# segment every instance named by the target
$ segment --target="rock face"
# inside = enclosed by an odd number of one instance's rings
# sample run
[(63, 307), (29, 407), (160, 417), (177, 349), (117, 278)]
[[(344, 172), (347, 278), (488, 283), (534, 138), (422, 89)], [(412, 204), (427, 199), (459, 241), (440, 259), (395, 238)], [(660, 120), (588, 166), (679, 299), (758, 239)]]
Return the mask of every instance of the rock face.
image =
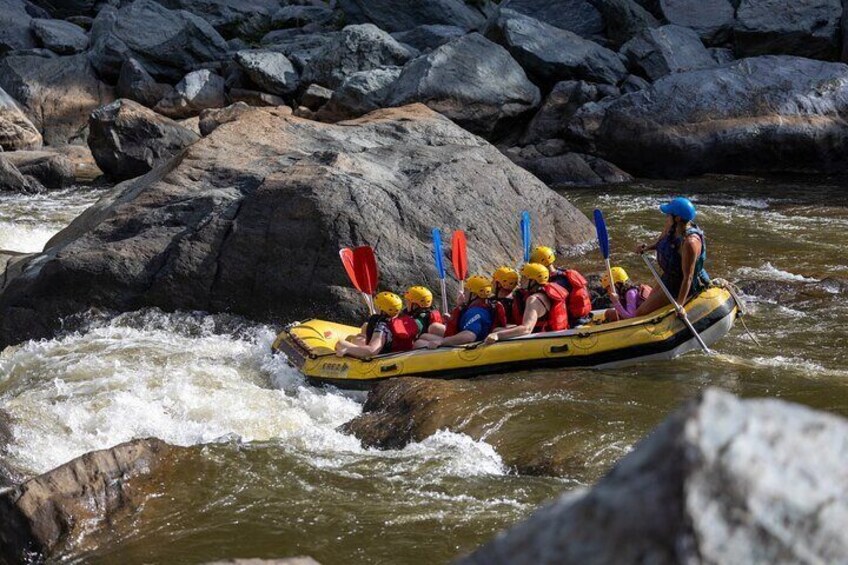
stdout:
[(848, 554), (848, 474), (848, 423), (841, 418), (776, 400), (742, 400), (712, 388), (664, 422), (591, 489), (566, 495), (456, 563), (460, 564), (547, 563), (665, 563), (838, 562)]
[(202, 110), (210, 108), (219, 108), (225, 106), (225, 86), (224, 79), (210, 70), (201, 70), (189, 73), (176, 85), (172, 93), (167, 96), (157, 104), (155, 108), (156, 112), (178, 119), (191, 117), (199, 114)]
[(710, 45), (720, 44), (729, 40), (732, 34), (735, 20), (735, 14), (734, 3), (729, 0), (658, 0), (657, 6), (664, 18), (668, 23), (689, 28), (695, 31), (704, 42)]
[(458, 26), (467, 30), (480, 28), (486, 19), (482, 13), (472, 8), (462, 0), (429, 0), (425, 2), (399, 2), (391, 0), (339, 0), (339, 5), (345, 14), (346, 20), (351, 23), (372, 23), (391, 33), (409, 30), (420, 25), (432, 25), (437, 24)]
[(144, 68), (141, 63), (130, 57), (122, 65), (116, 89), (116, 93), (119, 97), (133, 100), (151, 108), (155, 106), (159, 101), (173, 93), (173, 87), (167, 84), (157, 82)]
[(401, 288), (411, 281), (436, 285), (429, 234), (434, 225), (467, 228), (471, 270), (514, 261), (521, 251), (511, 222), (525, 208), (539, 219), (536, 238), (560, 245), (582, 243), (593, 238), (593, 226), (571, 204), (512, 163), (495, 148), (422, 105), (377, 111), (357, 120), (331, 125), (300, 119), (276, 109), (251, 109), (190, 146), (180, 158), (116, 187), (49, 242), (45, 253), (30, 259), (25, 272), (10, 282), (0, 296), (0, 345), (52, 334), (61, 315), (99, 305), (126, 311), (148, 305), (168, 309), (200, 309), (212, 312), (229, 311), (265, 319), (332, 313), (334, 320), (352, 315), (360, 306), (342, 268), (337, 268), (339, 247), (367, 243), (374, 245), (380, 261), (382, 288)]
[(187, 72), (208, 63), (224, 59), (228, 48), (223, 38), (203, 19), (191, 13), (180, 10), (170, 10), (152, 0), (137, 0), (118, 10), (108, 7), (99, 12), (92, 30), (92, 48), (89, 53), (92, 64), (101, 76), (117, 81), (123, 62), (131, 57), (141, 63), (147, 71), (159, 80), (175, 82)]
[[(494, 135), (502, 124), (537, 107), (540, 100), (539, 89), (528, 80), (524, 72), (507, 51), (476, 33), (472, 33), (446, 44), (406, 65), (396, 83), (388, 103), (395, 106), (416, 102), (422, 102), (453, 120), (470, 131), (483, 135)], [(464, 77), (460, 82), (454, 77)]]
[(695, 32), (687, 28), (674, 25), (669, 25), (658, 28), (646, 30), (626, 43), (621, 50), (627, 58), (631, 70), (653, 81), (671, 73), (714, 67), (716, 63)]
[(848, 65), (785, 56), (768, 56), (741, 60), (719, 68), (668, 75), (646, 89), (618, 98), (584, 106), (575, 116), (570, 133), (576, 143), (588, 143), (589, 150), (640, 176), (684, 176), (706, 172), (799, 171), (838, 171), (846, 169), (845, 152), (848, 148), (848, 127), (844, 119), (848, 106)]
[(89, 41), (88, 37), (84, 30), (75, 24), (60, 20), (32, 19), (32, 30), (45, 47), (61, 55), (68, 55), (82, 52), (87, 48)]
[(39, 149), (42, 144), (42, 136), (32, 123), (24, 114), (17, 102), (0, 87), (0, 148), (4, 151), (30, 150)]
[(744, 57), (766, 54), (788, 54), (830, 60), (838, 59), (840, 40), (840, 23), (843, 9), (841, 0), (806, 0), (788, 3), (777, 0), (741, 0), (736, 15), (735, 39), (737, 55)]
[(235, 60), (253, 82), (267, 92), (279, 95), (287, 95), (293, 93), (298, 87), (298, 74), (286, 56), (278, 52), (259, 50), (247, 50), (236, 53)]
[(384, 106), (392, 91), (394, 84), (402, 72), (399, 66), (358, 72), (351, 75), (338, 89), (327, 104), (323, 105), (316, 116), (323, 121), (336, 121), (360, 116)]
[(26, 3), (22, 0), (0, 0), (0, 55), (9, 51), (36, 48), (36, 42), (30, 28), (32, 18), (26, 9)]
[(601, 36), (604, 28), (603, 18), (600, 13), (589, 0), (507, 0), (501, 4), (501, 8), (515, 11), (526, 15), (553, 26), (573, 32), (585, 38)]
[(110, 178), (117, 181), (138, 177), (167, 160), (198, 139), (197, 135), (173, 121), (129, 100), (120, 99), (91, 113), (89, 124), (90, 135), (88, 140), (91, 151), (100, 169)]
[(85, 527), (104, 520), (117, 512), (133, 510), (145, 493), (144, 478), (164, 463), (178, 448), (171, 447), (160, 440), (151, 438), (131, 441), (106, 450), (91, 452), (0, 494), (0, 559), (12, 563), (23, 562), (34, 556), (46, 556), (63, 541), (81, 533)]
[(585, 80), (604, 83), (616, 84), (627, 76), (627, 72), (616, 53), (571, 32), (557, 28), (510, 10), (503, 9), (486, 34), (489, 38), (505, 47), (524, 69), (536, 84), (549, 88), (557, 82), (564, 80)]
[(113, 90), (99, 80), (87, 60), (85, 53), (66, 57), (43, 58), (35, 55), (10, 55), (0, 61), (0, 87), (20, 102), (27, 116), (41, 133), (47, 145), (63, 145), (74, 139), (85, 139), (85, 129), (89, 113), (96, 108), (114, 100)]
[(371, 24), (346, 26), (340, 33), (336, 35), (311, 58), (303, 73), (303, 81), (307, 84), (312, 83), (334, 89), (341, 85), (347, 77), (356, 72), (390, 66), (401, 66), (412, 57), (413, 53), (385, 32)]

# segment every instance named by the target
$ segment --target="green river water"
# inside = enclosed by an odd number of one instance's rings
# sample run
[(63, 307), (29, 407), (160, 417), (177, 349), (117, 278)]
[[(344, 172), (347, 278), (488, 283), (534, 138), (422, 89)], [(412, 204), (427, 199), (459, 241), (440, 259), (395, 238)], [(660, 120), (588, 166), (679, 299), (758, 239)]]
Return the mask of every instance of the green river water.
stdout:
[[(679, 360), (608, 371), (575, 370), (514, 374), (514, 380), (497, 379), (455, 409), (467, 415), (461, 428), (394, 451), (371, 451), (335, 429), (361, 412), (364, 394), (312, 389), (281, 359), (270, 356), (269, 346), (277, 329), (219, 315), (144, 311), (92, 322), (87, 329), (51, 340), (29, 342), (0, 353), (0, 406), (16, 419), (7, 461), (27, 477), (42, 472), (90, 450), (108, 447), (132, 438), (152, 436), (192, 448), (164, 473), (143, 505), (104, 529), (93, 529), (64, 548), (55, 559), (64, 563), (197, 563), (218, 558), (310, 555), (324, 563), (441, 563), (468, 551), (561, 492), (592, 483), (674, 408), (707, 386), (719, 386), (741, 395), (778, 397), (848, 416), (848, 307), (842, 295), (824, 288), (787, 303), (750, 295), (749, 326), (763, 344), (759, 348), (737, 328), (715, 347), (719, 355), (690, 354)], [(626, 267), (634, 279), (647, 280), (648, 273), (629, 249), (663, 227), (658, 202), (680, 192), (693, 196), (709, 240), (708, 271), (729, 280), (783, 281), (788, 285), (848, 275), (848, 191), (836, 181), (800, 183), (739, 178), (711, 178), (677, 183), (648, 183), (563, 192), (584, 211), (603, 208), (610, 226), (614, 261)], [(0, 248), (34, 250), (97, 196), (69, 191), (52, 198), (12, 196), (0, 202)], [(541, 447), (569, 454), (566, 477), (520, 476), (504, 464), (505, 457)], [(597, 249), (569, 250), (571, 262), (590, 273), (601, 269)]]

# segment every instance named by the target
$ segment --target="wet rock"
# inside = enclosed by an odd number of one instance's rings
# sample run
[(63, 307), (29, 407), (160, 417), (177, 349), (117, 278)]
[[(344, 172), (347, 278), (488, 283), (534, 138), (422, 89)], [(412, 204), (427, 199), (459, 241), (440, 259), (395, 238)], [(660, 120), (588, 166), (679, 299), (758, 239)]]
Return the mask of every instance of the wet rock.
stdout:
[(129, 99), (151, 108), (155, 106), (159, 101), (173, 93), (173, 87), (167, 84), (157, 82), (145, 69), (141, 64), (132, 57), (123, 62), (115, 91), (119, 97)]
[(237, 102), (223, 109), (210, 109), (202, 111), (200, 115), (199, 128), (200, 134), (205, 137), (210, 134), (222, 124), (237, 120), (243, 113), (250, 110), (250, 106), (244, 102)]
[(272, 26), (276, 29), (283, 29), (295, 27), (303, 27), (307, 25), (320, 26), (328, 23), (334, 18), (334, 11), (327, 6), (317, 5), (289, 5), (281, 8), (275, 13), (272, 19)]
[(159, 102), (153, 110), (171, 118), (185, 118), (199, 114), (203, 110), (209, 108), (219, 108), (225, 106), (225, 85), (222, 77), (209, 70), (202, 70), (189, 73), (175, 86), (174, 91)]
[(674, 25), (670, 25), (644, 31), (622, 46), (621, 53), (625, 55), (632, 71), (654, 81), (667, 74), (714, 67), (716, 63), (695, 32), (689, 29)]
[(278, 95), (287, 95), (293, 93), (298, 87), (298, 74), (286, 56), (278, 52), (262, 50), (237, 51), (234, 59), (254, 83), (267, 92)]
[(710, 389), (667, 419), (592, 488), (567, 494), (456, 563), (461, 564), (490, 563), (665, 563), (836, 562), (848, 554), (848, 499), (845, 495), (848, 479), (844, 471), (848, 462), (848, 423), (842, 418), (778, 400), (741, 400), (718, 389)]
[(89, 52), (89, 58), (100, 75), (110, 80), (117, 80), (124, 61), (133, 57), (155, 78), (164, 82), (175, 82), (188, 72), (212, 62), (225, 59), (228, 48), (226, 42), (210, 24), (198, 16), (182, 10), (170, 10), (152, 0), (137, 0), (117, 10), (108, 6), (99, 12), (92, 28), (91, 37), (92, 48)]
[(311, 110), (315, 111), (328, 102), (333, 97), (333, 91), (319, 85), (311, 84), (307, 88), (300, 100), (301, 104)]
[(556, 84), (534, 117), (530, 120), (524, 133), (520, 140), (520, 145), (528, 145), (538, 143), (544, 140), (562, 138), (566, 136), (571, 119), (580, 107), (589, 102), (597, 101), (607, 96), (615, 96), (620, 93), (613, 87), (596, 85), (581, 81), (564, 81)]
[(69, 55), (84, 51), (88, 46), (89, 41), (88, 36), (82, 28), (70, 22), (58, 20), (32, 19), (32, 30), (43, 46), (60, 55)]
[(98, 109), (91, 114), (89, 126), (90, 134), (88, 142), (95, 160), (102, 171), (113, 180), (120, 181), (140, 176), (166, 161), (198, 139), (195, 134), (177, 123), (146, 108), (130, 100), (120, 99), (110, 104)]
[(636, 175), (650, 177), (673, 177), (711, 172), (794, 171), (798, 172), (839, 171), (847, 167), (843, 157), (848, 147), (848, 129), (843, 118), (848, 107), (848, 66), (786, 56), (767, 56), (741, 60), (719, 68), (672, 74), (662, 78), (647, 89), (618, 98), (583, 106), (574, 117), (569, 137), (574, 143), (585, 143), (588, 151), (609, 160)]
[(430, 0), (426, 2), (398, 2), (391, 0), (339, 0), (339, 6), (345, 14), (346, 21), (350, 23), (371, 23), (391, 33), (409, 30), (422, 25), (446, 25), (457, 26), (467, 30), (477, 29), (483, 25), (485, 18), (482, 13), (474, 9), (462, 0)]
[(273, 15), (280, 9), (280, 5), (285, 3), (279, 0), (157, 0), (163, 5), (173, 10), (182, 9), (204, 19), (218, 32), (227, 38), (234, 37), (258, 38), (272, 28)]
[[(470, 131), (483, 135), (492, 135), (515, 118), (537, 107), (541, 98), (538, 88), (528, 80), (526, 74), (505, 49), (476, 33), (472, 33), (443, 45), (426, 55), (417, 58), (406, 65), (396, 83), (388, 104), (395, 106), (415, 102), (422, 102), (451, 119)], [(454, 79), (458, 76), (464, 77), (461, 82)]]
[(0, 558), (12, 563), (22, 562), (27, 558), (47, 556), (63, 542), (81, 534), (96, 523), (106, 521), (120, 512), (132, 512), (151, 488), (144, 479), (164, 464), (179, 448), (172, 447), (157, 438), (135, 440), (104, 450), (91, 452), (0, 494)]
[(661, 25), (654, 16), (633, 0), (592, 0), (592, 4), (601, 13), (605, 26), (605, 35), (613, 47), (619, 47), (636, 35), (648, 29), (656, 28)]
[(745, 280), (739, 281), (738, 285), (744, 294), (780, 304), (797, 304), (812, 300), (838, 300), (843, 293), (848, 292), (848, 278), (829, 277), (819, 281), (805, 280), (801, 281), (773, 280)]
[(347, 77), (356, 72), (391, 66), (401, 66), (412, 57), (413, 53), (385, 32), (371, 24), (347, 26), (336, 35), (313, 56), (304, 70), (302, 79), (306, 83), (313, 83), (332, 89), (339, 87)]
[(461, 27), (450, 25), (421, 25), (406, 31), (393, 33), (392, 36), (399, 42), (417, 49), (420, 53), (425, 53), (466, 34), (467, 30)]
[(657, 7), (663, 17), (668, 23), (689, 28), (695, 31), (704, 42), (709, 45), (717, 45), (730, 41), (735, 21), (735, 6), (739, 1), (723, 0), (658, 0)]
[(250, 106), (265, 107), (272, 107), (285, 106), (286, 102), (283, 98), (263, 92), (248, 89), (238, 88), (232, 88), (229, 93), (229, 98), (232, 103), (244, 102)]
[(27, 3), (23, 0), (0, 0), (0, 56), (9, 51), (28, 49), (36, 47), (36, 41), (31, 29), (32, 16), (27, 12)]
[(358, 72), (350, 75), (340, 87), (334, 92), (330, 101), (321, 107), (317, 114), (317, 118), (323, 121), (336, 121), (360, 116), (369, 112), (385, 106), (394, 85), (401, 73), (401, 68), (397, 67), (384, 68)]
[(843, 9), (841, 0), (800, 0), (796, 2), (786, 3), (779, 0), (741, 0), (736, 13), (736, 23), (734, 33), (736, 51), (740, 58), (766, 54), (788, 54), (834, 61), (839, 55), (840, 33), (840, 21)]
[(6, 151), (29, 150), (40, 149), (42, 145), (42, 137), (40, 133), (26, 116), (16, 100), (0, 88), (0, 149)]
[[(15, 473), (6, 462), (6, 457), (7, 447), (12, 441), (14, 436), (12, 430), (13, 419), (8, 412), (0, 408), (0, 491), (16, 483), (18, 478)], [(17, 255), (12, 252), (7, 252), (0, 249), (0, 273), (4, 272), (9, 259)], [(0, 274), (0, 288), (2, 288), (2, 283), (3, 275)]]
[(598, 37), (602, 35), (604, 27), (603, 17), (589, 0), (507, 0), (501, 4), (501, 8), (511, 10), (531, 17), (539, 21), (577, 34), (585, 38)]
[(27, 194), (32, 194), (42, 192), (45, 190), (34, 178), (25, 176), (10, 162), (5, 153), (0, 153), (0, 191), (6, 191)]
[(96, 108), (112, 101), (115, 97), (112, 88), (100, 81), (87, 61), (85, 53), (66, 57), (44, 58), (33, 55), (10, 55), (0, 61), (0, 87), (19, 102), (30, 120), (41, 133), (45, 143), (49, 145), (61, 145), (74, 141), (84, 141), (87, 134), (85, 130), (90, 112)]
[(504, 46), (523, 68), (535, 83), (545, 88), (550, 88), (557, 82), (564, 80), (584, 80), (604, 83), (615, 84), (627, 77), (627, 71), (616, 53), (571, 32), (557, 28), (510, 10), (501, 9), (499, 14), (487, 31), (488, 38)]
[(63, 154), (46, 151), (17, 151), (3, 154), (11, 164), (15, 166), (22, 175), (33, 178), (44, 187), (48, 189), (60, 189), (68, 187), (76, 181), (75, 167), (71, 160)]
[(612, 164), (602, 159), (588, 155), (566, 151), (560, 143), (547, 142), (538, 146), (531, 145), (520, 148), (510, 148), (504, 152), (516, 164), (529, 171), (549, 186), (558, 188), (570, 186), (589, 186), (629, 182), (633, 181), (633, 177)]
[[(594, 237), (591, 223), (567, 201), (511, 162), (491, 145), (422, 105), (376, 111), (356, 120), (333, 125), (300, 119), (278, 109), (252, 109), (188, 147), (184, 154), (138, 178), (118, 185), (49, 242), (45, 253), (30, 259), (25, 275), (15, 278), (0, 295), (0, 346), (54, 332), (62, 315), (96, 306), (129, 311), (145, 306), (215, 312), (227, 311), (262, 319), (293, 319), (332, 312), (334, 320), (355, 315), (361, 306), (342, 269), (321, 267), (337, 264), (339, 247), (365, 243), (375, 245), (380, 259), (382, 284), (393, 289), (414, 280), (437, 285), (431, 265), (430, 231), (433, 225), (468, 226), (470, 266), (497, 264), (521, 254), (510, 223), (502, 221), (526, 208), (542, 221), (533, 227), (537, 238), (562, 245), (582, 243)], [(494, 248), (484, 242), (504, 241)]]

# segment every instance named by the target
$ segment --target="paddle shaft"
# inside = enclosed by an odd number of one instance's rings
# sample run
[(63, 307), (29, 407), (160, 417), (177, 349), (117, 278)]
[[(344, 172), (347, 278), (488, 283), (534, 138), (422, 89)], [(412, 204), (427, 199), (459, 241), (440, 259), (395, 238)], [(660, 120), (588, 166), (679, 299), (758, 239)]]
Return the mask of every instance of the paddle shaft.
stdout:
[(610, 290), (611, 294), (616, 294), (616, 290), (615, 282), (612, 277), (611, 264), (610, 260), (607, 256), (605, 259), (605, 264), (609, 278), (610, 284)]
[(441, 303), (443, 313), (447, 315), (449, 312), (449, 305), (447, 293), (446, 288), (446, 278), (440, 278)]
[(642, 259), (653, 275), (659, 286), (665, 294), (668, 299), (678, 312), (682, 310), (683, 314), (682, 319), (691, 332), (702, 349), (707, 354), (712, 354), (712, 352), (704, 342), (699, 334), (689, 320), (685, 312), (672, 295), (651, 263), (648, 257), (643, 254)]

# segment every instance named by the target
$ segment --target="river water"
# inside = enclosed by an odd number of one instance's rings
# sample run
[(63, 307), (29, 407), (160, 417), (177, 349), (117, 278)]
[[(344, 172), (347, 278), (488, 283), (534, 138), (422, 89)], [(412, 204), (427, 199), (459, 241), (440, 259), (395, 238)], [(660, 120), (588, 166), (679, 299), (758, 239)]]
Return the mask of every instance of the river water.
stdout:
[[(112, 524), (107, 533), (92, 531), (63, 550), (56, 560), (71, 563), (195, 563), (216, 558), (311, 555), (323, 563), (439, 563), (470, 550), (560, 492), (592, 483), (674, 408), (706, 386), (719, 386), (741, 395), (779, 397), (848, 416), (848, 307), (844, 298), (827, 284), (781, 304), (771, 296), (750, 296), (749, 326), (763, 344), (758, 347), (737, 328), (717, 346), (714, 358), (693, 353), (677, 361), (610, 371), (579, 370), (515, 374), (514, 380), (488, 379), (468, 384), (472, 400), (453, 408), (466, 414), (456, 432), (444, 431), (396, 452), (365, 449), (336, 428), (361, 412), (364, 394), (314, 389), (268, 350), (276, 329), (228, 316), (148, 310), (90, 322), (80, 332), (10, 348), (0, 354), (0, 406), (14, 417), (14, 438), (6, 460), (25, 477), (40, 473), (83, 453), (138, 437), (155, 436), (177, 445), (196, 446), (182, 454), (138, 510)], [(634, 279), (647, 280), (647, 272), (628, 250), (657, 233), (663, 222), (657, 203), (681, 191), (695, 198), (700, 222), (709, 235), (709, 272), (730, 280), (782, 281), (789, 285), (848, 275), (848, 206), (845, 187), (827, 179), (811, 184), (739, 178), (711, 178), (681, 183), (639, 183), (629, 186), (564, 192), (585, 212), (602, 207), (610, 227), (614, 262), (624, 265)], [(48, 197), (3, 196), (0, 200), (0, 248), (33, 252), (96, 197), (96, 193), (68, 191)], [(545, 449), (566, 458), (561, 477), (519, 475), (504, 462)], [(601, 270), (597, 249), (565, 250), (571, 262), (587, 272)]]

